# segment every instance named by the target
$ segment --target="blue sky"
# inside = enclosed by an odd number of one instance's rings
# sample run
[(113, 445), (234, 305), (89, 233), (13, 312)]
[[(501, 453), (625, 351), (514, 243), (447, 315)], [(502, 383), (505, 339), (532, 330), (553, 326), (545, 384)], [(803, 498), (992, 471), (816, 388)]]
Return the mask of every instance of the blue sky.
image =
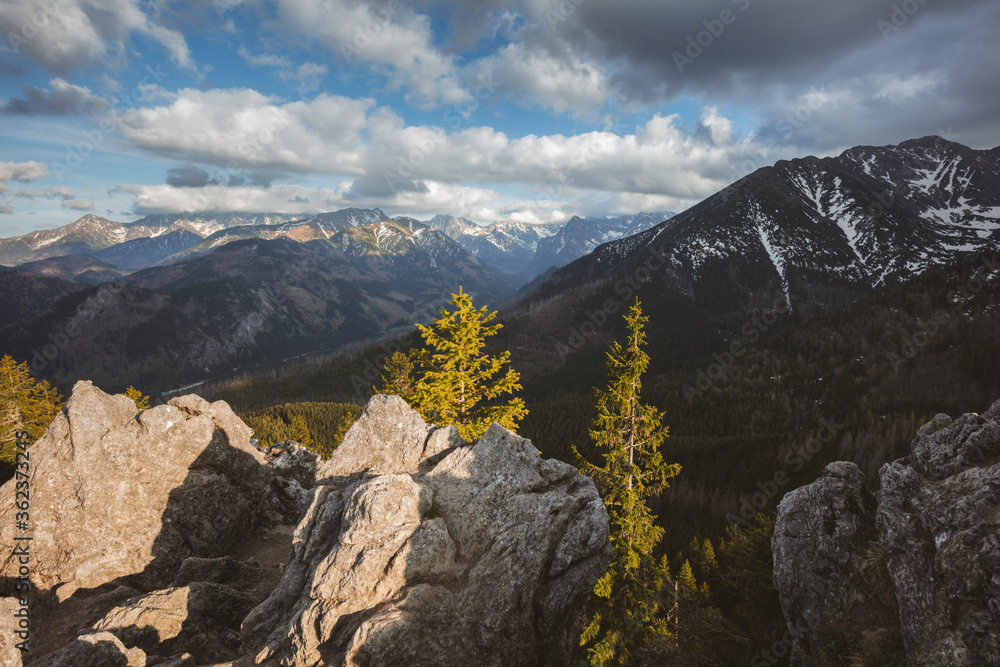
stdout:
[(232, 211), (312, 213), (359, 205), (425, 219), (441, 212), (485, 221), (508, 218), (551, 223), (578, 214), (594, 216), (684, 209), (758, 167), (786, 158), (833, 154), (857, 144), (885, 145), (934, 133), (979, 149), (1000, 145), (999, 4), (994, 1), (770, 0), (634, 0), (624, 3), (601, 0), (416, 0), (221, 0), (181, 3), (168, 0), (0, 0), (0, 238), (63, 225), (88, 212), (122, 222), (157, 212)]

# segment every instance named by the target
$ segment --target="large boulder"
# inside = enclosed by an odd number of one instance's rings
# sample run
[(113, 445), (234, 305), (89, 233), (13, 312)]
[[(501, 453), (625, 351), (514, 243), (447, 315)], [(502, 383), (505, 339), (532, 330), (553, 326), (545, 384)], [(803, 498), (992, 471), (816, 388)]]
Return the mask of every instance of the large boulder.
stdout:
[(861, 559), (865, 546), (874, 536), (874, 499), (864, 490), (864, 475), (853, 462), (835, 462), (828, 465), (822, 476), (814, 482), (786, 494), (779, 505), (772, 543), (774, 558), (774, 581), (793, 642), (792, 662), (803, 664), (836, 664), (824, 656), (825, 632), (838, 621), (838, 617), (866, 600), (866, 584), (861, 575)]
[[(173, 399), (169, 403), (140, 412), (127, 396), (109, 396), (88, 382), (79, 382), (61, 414), (30, 450), (31, 484), (30, 522), (26, 530), (19, 530), (15, 522), (14, 479), (0, 488), (0, 543), (13, 545), (16, 535), (32, 536), (30, 580), (36, 592), (53, 591), (63, 601), (79, 589), (95, 588), (119, 578), (131, 576), (145, 588), (168, 584), (180, 563), (189, 556), (212, 557), (232, 552), (259, 525), (275, 520), (277, 506), (264, 456), (248, 442), (252, 432), (224, 402), (209, 403), (194, 394)], [(16, 577), (18, 564), (9, 549), (0, 559), (0, 577)]]
[(883, 466), (876, 521), (899, 604), (899, 619), (909, 665), (1000, 665), (1000, 400), (984, 415), (966, 414), (953, 421), (941, 414), (920, 430), (912, 446), (912, 457)]
[[(965, 665), (1000, 666), (1000, 412), (1000, 400), (982, 415), (968, 413), (954, 420), (942, 413), (920, 428), (911, 445), (911, 455), (883, 466), (873, 507), (856, 468), (845, 462), (832, 463), (819, 481), (788, 494), (780, 503), (773, 542), (775, 585), (793, 639), (792, 665), (830, 665), (822, 644), (845, 618), (863, 626), (866, 619), (877, 617), (877, 603), (892, 610), (891, 626), (897, 626), (908, 666)], [(883, 600), (866, 584), (879, 579), (879, 569), (890, 594)]]
[(462, 442), (453, 428), (428, 427), (399, 397), (375, 396), (331, 459), (319, 470), (314, 498), (296, 531), (284, 577), (270, 598), (251, 612), (243, 623), (244, 651), (260, 665), (552, 665), (567, 664), (578, 640), (580, 608), (610, 560), (607, 513), (592, 481), (564, 462), (542, 460), (532, 443), (495, 424), (474, 446)]

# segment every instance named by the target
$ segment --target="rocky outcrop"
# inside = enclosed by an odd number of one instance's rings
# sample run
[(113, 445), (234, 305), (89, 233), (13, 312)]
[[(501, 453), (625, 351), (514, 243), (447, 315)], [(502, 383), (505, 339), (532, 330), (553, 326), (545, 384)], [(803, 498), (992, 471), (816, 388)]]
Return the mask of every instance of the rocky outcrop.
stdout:
[[(898, 626), (908, 665), (1000, 665), (1000, 518), (1000, 400), (982, 415), (966, 414), (954, 420), (942, 413), (920, 428), (911, 446), (911, 455), (882, 467), (879, 490), (873, 495), (864, 490), (860, 473), (851, 463), (832, 463), (818, 481), (786, 495), (780, 504), (773, 542), (776, 587), (794, 644), (792, 664), (832, 665), (826, 649), (832, 629), (847, 616), (856, 622), (888, 608)], [(882, 600), (870, 584), (881, 567), (891, 594)]]
[[(248, 610), (267, 597), (279, 577), (256, 563), (233, 558), (246, 546), (283, 527), (269, 528), (302, 503), (280, 495), (300, 475), (309, 483), (308, 461), (316, 461), (289, 445), (287, 457), (267, 457), (250, 444), (251, 431), (224, 402), (209, 403), (194, 395), (175, 398), (168, 403), (142, 412), (126, 396), (109, 396), (88, 382), (79, 382), (62, 413), (30, 450), (30, 521), (18, 526), (13, 514), (16, 479), (0, 488), (0, 542), (13, 545), (15, 537), (30, 537), (30, 560), (25, 569), (30, 583), (30, 653), (23, 654), (0, 641), (0, 662), (10, 666), (51, 653), (49, 664), (145, 664), (145, 659), (189, 653), (203, 664), (239, 655), (241, 622)], [(0, 555), (0, 594), (12, 596), (20, 564), (9, 548)], [(10, 614), (0, 618), (0, 634), (10, 637)], [(3, 597), (5, 607), (16, 608), (16, 597)]]
[(874, 501), (864, 488), (864, 475), (853, 462), (833, 462), (817, 481), (788, 493), (781, 502), (773, 537), (774, 580), (794, 643), (792, 649), (792, 662), (809, 663), (807, 656), (821, 655), (826, 639), (822, 633), (838, 622), (840, 616), (866, 601), (866, 584), (861, 575), (862, 553), (874, 533)]
[[(223, 402), (211, 403), (191, 394), (142, 412), (125, 395), (109, 396), (88, 382), (79, 382), (65, 408), (30, 451), (31, 475), (30, 525), (26, 531), (18, 531), (14, 515), (15, 484), (7, 483), (0, 491), (0, 543), (13, 545), (16, 535), (29, 534), (33, 539), (30, 579), (35, 591), (54, 591), (62, 601), (81, 588), (93, 588), (130, 575), (146, 585), (167, 584), (182, 561), (189, 556), (214, 557), (228, 553), (241, 544), (255, 527), (276, 519), (277, 504), (262, 454), (248, 443), (252, 432)], [(0, 564), (0, 576), (17, 577), (17, 562), (8, 550)]]
[(581, 606), (610, 560), (607, 514), (592, 482), (566, 463), (542, 460), (532, 443), (495, 424), (474, 446), (463, 443), (454, 430), (429, 427), (398, 397), (375, 396), (331, 459), (319, 470), (314, 500), (297, 528), (284, 578), (272, 595), (243, 621), (244, 646), (260, 665), (567, 665), (579, 633), (577, 619)]
[[(261, 452), (250, 444), (251, 432), (226, 405), (187, 395), (141, 413), (127, 397), (108, 395), (83, 381), (45, 434), (31, 449), (31, 522), (23, 533), (31, 535), (31, 654), (22, 654), (12, 643), (20, 602), (12, 596), (18, 563), (5, 551), (0, 589), (0, 662), (9, 665), (92, 666), (304, 665), (567, 664), (579, 636), (578, 612), (610, 559), (607, 514), (591, 480), (567, 464), (542, 460), (532, 443), (496, 425), (474, 446), (462, 441), (455, 429), (429, 426), (398, 397), (376, 396), (330, 460), (317, 470), (318, 457), (289, 441)], [(14, 538), (15, 517), (0, 511), (0, 536), (8, 545)], [(14, 480), (0, 489), (4, 509), (13, 507)]]

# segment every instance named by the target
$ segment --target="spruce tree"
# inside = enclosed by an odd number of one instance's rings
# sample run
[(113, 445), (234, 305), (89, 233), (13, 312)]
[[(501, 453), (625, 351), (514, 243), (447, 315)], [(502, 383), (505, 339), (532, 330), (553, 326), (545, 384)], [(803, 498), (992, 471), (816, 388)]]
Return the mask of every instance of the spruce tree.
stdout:
[(12, 463), (15, 459), (18, 434), (25, 431), (29, 434), (31, 443), (38, 439), (62, 408), (62, 401), (57, 391), (45, 381), (38, 382), (31, 377), (27, 362), (17, 363), (10, 355), (5, 355), (0, 361), (0, 461)]
[(648, 367), (649, 358), (643, 349), (646, 339), (641, 305), (638, 298), (625, 317), (628, 334), (625, 346), (615, 341), (607, 355), (607, 390), (596, 390), (597, 412), (590, 435), (598, 451), (603, 452), (604, 466), (589, 464), (573, 449), (582, 462), (581, 469), (597, 482), (608, 511), (611, 532), (612, 558), (609, 568), (597, 583), (587, 608), (590, 615), (581, 638), (581, 646), (586, 646), (591, 664), (597, 666), (612, 664), (627, 665), (635, 660), (635, 652), (642, 646), (670, 636), (666, 616), (657, 595), (669, 578), (669, 565), (665, 557), (657, 561), (653, 554), (664, 533), (645, 501), (669, 488), (669, 479), (679, 474), (680, 465), (665, 463), (659, 449), (668, 429), (661, 425), (662, 413), (640, 401), (641, 377)]
[(412, 361), (408, 355), (400, 351), (396, 351), (386, 359), (383, 372), (381, 376), (382, 384), (381, 388), (375, 388), (376, 393), (390, 395), (396, 395), (408, 401), (414, 391), (414, 383), (413, 376), (414, 366)]
[(141, 391), (130, 385), (123, 394), (135, 402), (137, 408), (141, 411), (149, 409), (149, 397), (143, 395)]
[(503, 396), (521, 389), (518, 373), (511, 367), (500, 377), (494, 378), (509, 361), (509, 352), (505, 351), (496, 356), (487, 355), (483, 350), (487, 338), (496, 334), (503, 325), (491, 324), (498, 312), (488, 313), (487, 307), (475, 308), (470, 297), (460, 289), (450, 302), (456, 309), (451, 312), (443, 308), (431, 328), (417, 324), (427, 348), (411, 353), (421, 373), (409, 402), (428, 421), (442, 426), (454, 424), (463, 438), (468, 441), (476, 441), (494, 421), (512, 430), (527, 413), (523, 400), (518, 397), (501, 400)]

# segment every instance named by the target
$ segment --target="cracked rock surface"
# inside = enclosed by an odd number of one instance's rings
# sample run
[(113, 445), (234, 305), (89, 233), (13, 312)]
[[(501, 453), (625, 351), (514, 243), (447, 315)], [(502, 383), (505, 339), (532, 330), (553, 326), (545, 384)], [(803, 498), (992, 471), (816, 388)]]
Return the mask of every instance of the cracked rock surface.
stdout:
[(314, 499), (297, 527), (284, 577), (270, 598), (252, 611), (243, 623), (244, 650), (260, 665), (566, 665), (579, 636), (579, 609), (610, 561), (607, 513), (592, 481), (567, 464), (542, 460), (532, 443), (495, 424), (474, 446), (461, 441), (455, 429), (429, 426), (399, 397), (375, 396), (331, 459), (318, 470)]
[(792, 665), (833, 665), (823, 651), (822, 638), (835, 618), (864, 617), (877, 604), (864, 585), (862, 566), (866, 554), (879, 553), (893, 593), (892, 610), (909, 666), (967, 665), (1000, 666), (1000, 400), (983, 414), (967, 413), (954, 420), (941, 413), (919, 429), (911, 445), (911, 455), (881, 467), (879, 490), (873, 495), (864, 489), (860, 473), (852, 463), (831, 463), (820, 480), (787, 494), (779, 506), (773, 541), (775, 586), (793, 639)]

